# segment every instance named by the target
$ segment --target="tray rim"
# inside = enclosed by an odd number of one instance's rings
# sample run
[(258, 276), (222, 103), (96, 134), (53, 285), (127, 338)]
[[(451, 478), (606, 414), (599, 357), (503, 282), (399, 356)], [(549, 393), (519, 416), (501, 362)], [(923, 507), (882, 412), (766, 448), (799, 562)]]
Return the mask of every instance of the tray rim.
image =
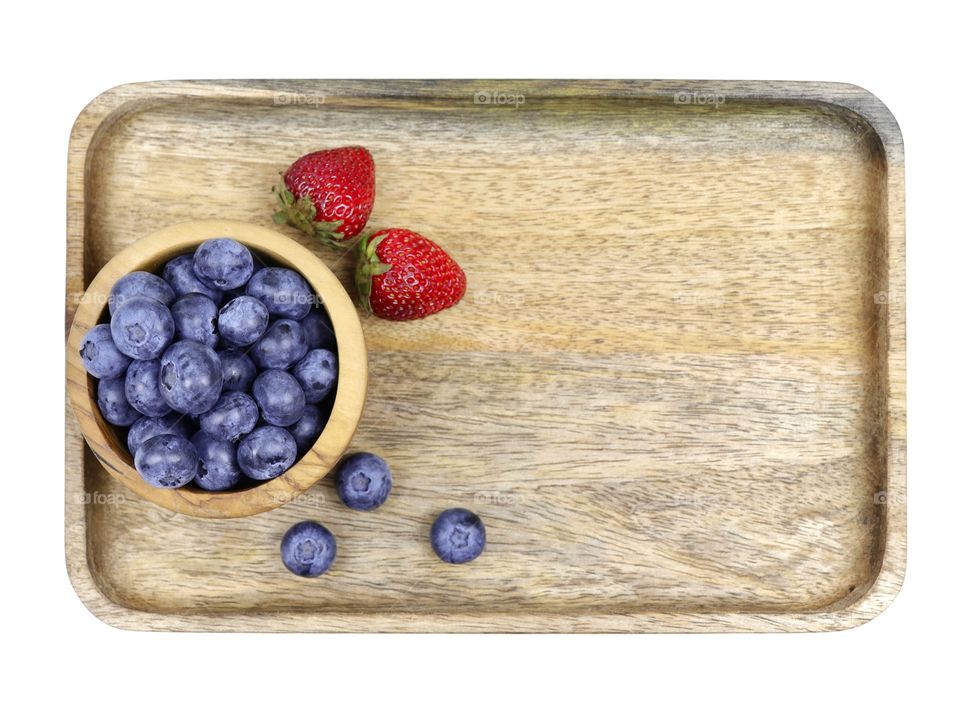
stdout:
[[(858, 116), (876, 135), (885, 163), (887, 273), (883, 282), (887, 295), (897, 297), (887, 301), (885, 390), (886, 394), (886, 501), (882, 559), (873, 582), (863, 593), (839, 601), (828, 610), (803, 612), (735, 612), (642, 611), (625, 614), (477, 613), (358, 613), (276, 612), (207, 614), (146, 612), (121, 605), (100, 590), (89, 567), (82, 470), (83, 444), (68, 405), (66, 411), (65, 486), (65, 557), (69, 579), (83, 605), (100, 621), (120, 629), (143, 631), (343, 632), (804, 632), (845, 630), (869, 622), (890, 606), (902, 587), (906, 566), (906, 311), (904, 151), (902, 134), (893, 113), (875, 95), (857, 85), (832, 82), (669, 80), (190, 80), (131, 83), (110, 88), (90, 101), (79, 114), (70, 133), (67, 172), (67, 265), (83, 263), (86, 214), (84, 179), (89, 150), (100, 134), (124, 115), (158, 100), (192, 98), (266, 101), (280, 93), (322, 95), (335, 101), (463, 98), (491, 87), (538, 96), (581, 98), (669, 98), (679, 92), (713, 93), (735, 101), (828, 105)], [(67, 332), (80, 296), (68, 274), (65, 299)]]

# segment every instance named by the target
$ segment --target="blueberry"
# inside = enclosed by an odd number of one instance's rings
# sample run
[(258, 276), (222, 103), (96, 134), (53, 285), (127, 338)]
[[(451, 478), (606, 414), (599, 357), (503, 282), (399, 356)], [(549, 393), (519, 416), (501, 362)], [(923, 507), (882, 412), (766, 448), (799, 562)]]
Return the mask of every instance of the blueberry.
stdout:
[(198, 415), (208, 411), (218, 401), (222, 388), (222, 370), (220, 359), (214, 350), (199, 343), (185, 340), (174, 343), (162, 354), (160, 368), (160, 387), (162, 396), (174, 410), (187, 414)]
[(328, 350), (310, 350), (303, 359), (296, 363), (293, 368), (293, 375), (303, 388), (303, 397), (311, 404), (316, 404), (329, 394), (337, 380), (337, 356)]
[(296, 379), (288, 373), (280, 370), (270, 369), (259, 374), (254, 381), (252, 389), (253, 396), (259, 406), (264, 420), (269, 423), (278, 426), (289, 426), (301, 418), (304, 412), (306, 402), (303, 391)]
[(191, 429), (187, 418), (178, 413), (171, 413), (161, 417), (140, 417), (130, 428), (127, 435), (127, 444), (129, 452), (134, 456), (141, 445), (152, 437), (164, 434), (174, 434), (186, 437), (190, 437)]
[(299, 320), (304, 318), (308, 314), (315, 299), (311, 288), (301, 275), (291, 269), (272, 267), (259, 270), (252, 277), (247, 286), (247, 294), (258, 299), (266, 305), (271, 316)]
[(295, 524), (287, 531), (281, 542), (281, 557), (284, 564), (293, 574), (306, 577), (316, 577), (326, 572), (332, 565), (336, 556), (336, 543), (334, 535), (326, 528), (320, 524), (312, 521), (306, 521)]
[(257, 373), (256, 367), (248, 355), (238, 349), (225, 349), (217, 352), (221, 362), (223, 378), (223, 391), (235, 391), (244, 392), (248, 391), (253, 380)]
[(354, 510), (368, 511), (376, 509), (386, 501), (392, 488), (392, 473), (384, 460), (372, 453), (360, 452), (349, 457), (342, 462), (337, 470), (336, 483), (338, 494), (345, 505)]
[(241, 441), (237, 450), (237, 458), (242, 472), (254, 480), (267, 480), (277, 477), (293, 465), (296, 458), (296, 444), (292, 436), (285, 429), (275, 426), (266, 425), (257, 428)]
[(196, 275), (203, 283), (212, 288), (223, 290), (237, 289), (247, 283), (253, 273), (254, 263), (250, 251), (242, 244), (230, 238), (216, 238), (204, 242), (197, 249), (194, 256), (193, 268)]
[(98, 378), (109, 378), (118, 377), (124, 373), (132, 359), (119, 351), (113, 341), (109, 324), (100, 324), (95, 326), (87, 332), (81, 344), (79, 352), (86, 371), (92, 376)]
[(157, 358), (171, 342), (174, 334), (175, 327), (170, 311), (164, 304), (151, 298), (137, 296), (126, 299), (115, 311), (110, 322), (111, 335), (118, 350), (129, 357), (145, 360)]
[(288, 428), (298, 447), (298, 454), (302, 455), (313, 446), (325, 426), (329, 416), (314, 404), (307, 404), (301, 418)]
[(143, 271), (134, 271), (120, 278), (114, 285), (108, 298), (108, 305), (111, 316), (118, 307), (131, 297), (139, 296), (152, 298), (168, 306), (174, 301), (176, 295), (172, 287), (160, 277), (151, 273)]
[(323, 309), (314, 309), (299, 322), (304, 332), (309, 350), (320, 348), (336, 351), (336, 339), (330, 318)]
[(196, 476), (198, 468), (198, 455), (194, 446), (185, 437), (174, 434), (162, 434), (153, 437), (144, 442), (137, 451), (134, 460), (136, 469), (147, 483), (159, 488), (178, 488), (191, 481)]
[(297, 322), (287, 319), (279, 319), (272, 323), (250, 351), (250, 356), (259, 367), (266, 369), (286, 369), (304, 356), (307, 352), (307, 343), (302, 329)]
[[(224, 299), (222, 303), (223, 305), (239, 296), (246, 295), (246, 285), (230, 290), (224, 291)], [(254, 261), (254, 267), (253, 272), (254, 274), (265, 267), (262, 262), (260, 262), (255, 256)]]
[(219, 331), (222, 337), (232, 345), (241, 346), (251, 345), (261, 337), (269, 325), (269, 314), (265, 305), (255, 298), (244, 295), (231, 300), (220, 310), (218, 319)]
[(174, 322), (176, 331), (175, 335), (177, 339), (191, 340), (212, 347), (218, 343), (217, 323), (218, 307), (208, 296), (198, 293), (189, 293), (178, 298), (173, 304), (170, 309)]
[(485, 527), (479, 517), (470, 511), (462, 508), (453, 508), (444, 511), (438, 516), (430, 531), (431, 544), (438, 557), (445, 562), (457, 564), (470, 561), (478, 557), (483, 551), (486, 541)]
[(128, 401), (124, 392), (124, 378), (109, 378), (100, 380), (97, 387), (97, 403), (101, 414), (108, 423), (119, 426), (129, 426), (139, 419), (141, 415)]
[(127, 371), (125, 379), (125, 394), (128, 401), (139, 412), (149, 417), (160, 417), (169, 413), (171, 409), (162, 396), (159, 384), (160, 360), (136, 360), (131, 363)]
[(193, 293), (201, 293), (213, 300), (217, 305), (221, 304), (223, 299), (223, 292), (219, 289), (208, 287), (196, 275), (193, 268), (194, 256), (190, 254), (177, 257), (167, 263), (163, 270), (163, 278), (173, 289), (177, 296)]
[(237, 459), (237, 448), (235, 444), (213, 438), (207, 433), (200, 431), (195, 434), (191, 441), (198, 454), (198, 471), (193, 483), (206, 491), (222, 491), (233, 487), (238, 483), (242, 475)]
[(252, 397), (241, 392), (227, 392), (222, 394), (214, 406), (208, 411), (199, 417), (200, 426), (202, 430), (215, 439), (223, 441), (235, 442), (255, 428), (259, 419), (259, 410), (257, 404)]

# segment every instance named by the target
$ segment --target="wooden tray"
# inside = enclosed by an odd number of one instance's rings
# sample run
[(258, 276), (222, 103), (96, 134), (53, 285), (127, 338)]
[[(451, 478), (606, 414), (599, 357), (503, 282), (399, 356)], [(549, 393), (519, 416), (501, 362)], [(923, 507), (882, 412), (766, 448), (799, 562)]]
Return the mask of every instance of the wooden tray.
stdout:
[[(108, 259), (126, 244), (171, 223), (220, 217), (270, 225), (271, 186), (294, 157), (316, 148), (361, 142), (376, 155), (378, 188), (372, 226), (410, 226), (446, 246), (469, 275), (468, 297), (455, 309), (411, 325), (363, 319), (370, 356), (369, 398), (354, 447), (382, 453), (395, 470), (396, 488), (386, 507), (366, 515), (343, 508), (327, 478), (298, 501), (268, 513), (232, 521), (198, 520), (160, 510), (113, 482), (83, 445), (71, 412), (66, 419), (66, 552), (70, 578), (86, 607), (111, 626), (153, 630), (398, 631), (799, 631), (844, 629), (867, 621), (883, 610), (899, 590), (905, 567), (905, 322), (903, 146), (897, 123), (875, 96), (849, 85), (763, 82), (237, 82), (155, 82), (118, 87), (96, 98), (78, 117), (69, 147), (67, 325), (85, 286)], [(277, 546), (287, 526), (306, 517), (321, 520), (339, 537), (335, 569), (316, 581), (291, 577), (281, 565)], [(470, 566), (447, 566), (433, 556), (426, 537), (434, 515), (455, 504), (478, 511), (487, 524), (489, 546)], [(351, 263), (301, 237), (347, 282)]]

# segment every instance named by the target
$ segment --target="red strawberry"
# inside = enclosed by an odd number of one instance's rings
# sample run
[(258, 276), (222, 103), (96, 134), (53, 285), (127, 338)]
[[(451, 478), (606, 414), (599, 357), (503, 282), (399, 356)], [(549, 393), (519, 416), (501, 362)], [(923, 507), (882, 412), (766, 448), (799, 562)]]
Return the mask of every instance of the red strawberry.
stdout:
[(375, 167), (370, 151), (360, 146), (351, 146), (310, 153), (296, 160), (284, 174), (284, 188), (273, 188), (282, 207), (273, 217), (278, 224), (288, 223), (310, 236), (319, 238), (328, 244), (335, 245), (359, 234), (367, 222), (373, 207), (375, 195)]
[(365, 310), (385, 319), (397, 321), (419, 319), (453, 306), (462, 298), (466, 289), (466, 277), (463, 270), (442, 248), (423, 236), (405, 229), (393, 228), (379, 231), (360, 240), (356, 278), (361, 304)]

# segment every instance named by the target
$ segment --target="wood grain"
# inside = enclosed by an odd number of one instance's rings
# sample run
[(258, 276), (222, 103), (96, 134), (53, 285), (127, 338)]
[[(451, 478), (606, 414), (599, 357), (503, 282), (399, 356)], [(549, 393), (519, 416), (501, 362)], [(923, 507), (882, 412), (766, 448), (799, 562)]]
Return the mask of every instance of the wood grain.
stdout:
[[(315, 484), (335, 466), (350, 443), (360, 419), (366, 394), (367, 368), (365, 344), (356, 309), (336, 276), (306, 248), (271, 229), (234, 221), (208, 220), (183, 222), (162, 229), (130, 245), (115, 255), (100, 271), (80, 299), (67, 340), (67, 394), (87, 446), (93, 451), (107, 472), (143, 499), (177, 513), (206, 518), (233, 518), (250, 516), (285, 504)], [(340, 368), (331, 415), (317, 441), (281, 476), (246, 489), (214, 493), (189, 484), (179, 489), (155, 488), (142, 479), (122, 438), (102, 417), (97, 406), (95, 380), (87, 375), (79, 352), (88, 331), (104, 319), (108, 297), (116, 281), (135, 270), (158, 272), (166, 262), (177, 256), (191, 253), (205, 240), (226, 236), (236, 239), (254, 251), (261, 260), (295, 269), (307, 280), (331, 320), (336, 336)]]
[[(417, 323), (397, 324), (362, 318), (369, 355), (369, 399), (352, 448), (380, 452), (395, 470), (395, 491), (385, 507), (367, 515), (346, 510), (325, 481), (276, 511), (230, 521), (199, 520), (159, 509), (116, 484), (82, 445), (74, 419), (67, 416), (66, 529), (68, 569), (81, 599), (99, 618), (119, 627), (162, 630), (388, 631), (815, 631), (847, 628), (873, 619), (894, 598), (903, 579), (906, 547), (903, 147), (896, 121), (874, 96), (850, 85), (764, 82), (234, 82), (158, 82), (116, 88), (93, 100), (74, 125), (69, 158), (67, 323), (87, 283), (113, 255), (137, 238), (171, 223), (207, 217), (269, 225), (272, 183), (292, 158), (315, 148), (357, 143), (368, 146), (377, 161), (377, 201), (370, 224), (417, 229), (447, 248), (468, 273), (468, 294), (460, 306)], [(338, 563), (315, 582), (290, 577), (279, 562), (277, 543), (288, 526), (305, 517), (323, 521), (338, 537)], [(487, 523), (488, 549), (470, 566), (447, 566), (432, 556), (426, 535), (434, 515), (453, 504), (474, 509)], [(353, 266), (288, 230), (346, 281)], [(523, 95), (519, 106), (475, 104), (476, 92)]]

